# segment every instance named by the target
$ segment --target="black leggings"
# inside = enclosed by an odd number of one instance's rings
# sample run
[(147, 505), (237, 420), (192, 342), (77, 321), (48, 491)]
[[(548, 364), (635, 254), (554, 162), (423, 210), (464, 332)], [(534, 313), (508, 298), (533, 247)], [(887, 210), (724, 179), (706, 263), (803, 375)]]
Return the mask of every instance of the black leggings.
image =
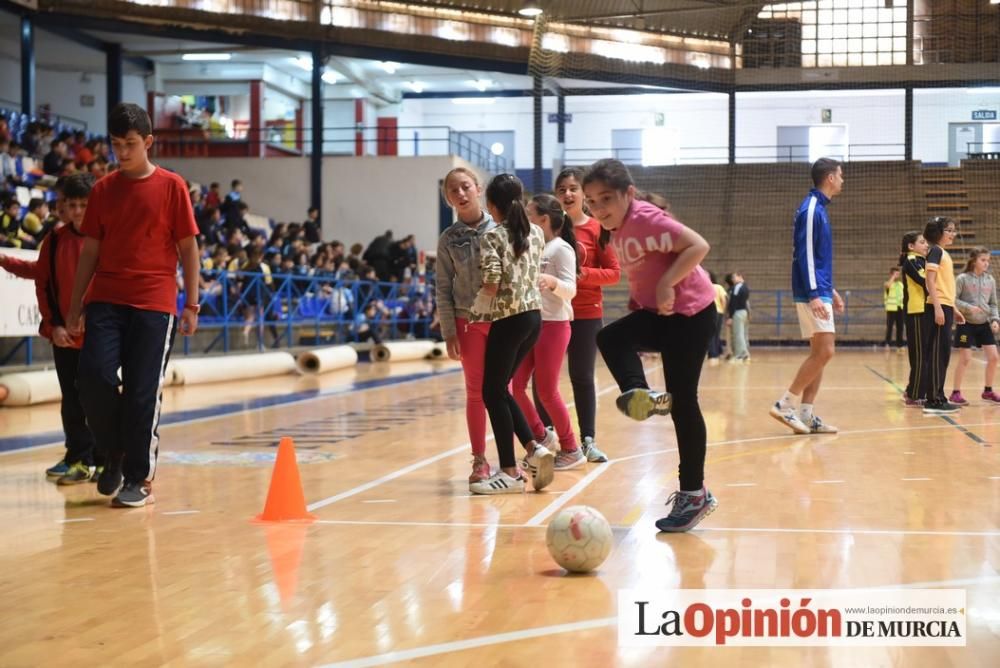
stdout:
[(944, 389), (946, 372), (950, 361), (951, 345), (951, 334), (954, 318), (954, 311), (952, 306), (942, 305), (945, 318), (945, 324), (939, 327), (934, 321), (934, 306), (927, 305), (924, 315), (924, 330), (927, 334), (923, 348), (923, 368), (920, 387), (920, 396), (930, 403), (945, 401), (946, 397)]
[(483, 399), (489, 416), (497, 447), (501, 468), (511, 468), (516, 466), (513, 439), (515, 431), (523, 444), (533, 440), (534, 436), (523, 414), (508, 390), (508, 386), (515, 372), (536, 342), (541, 328), (541, 311), (535, 310), (521, 313), (492, 322), (487, 340), (483, 376)]
[[(596, 409), (597, 405), (594, 377), (597, 352), (597, 343), (596, 338), (603, 325), (602, 318), (571, 320), (571, 337), (567, 350), (569, 371), (581, 440), (587, 437), (595, 438)], [(540, 418), (546, 426), (552, 426), (552, 422), (538, 398), (533, 386), (534, 403)]]
[(598, 335), (597, 342), (605, 361), (622, 392), (632, 389), (648, 387), (639, 352), (644, 351), (661, 353), (667, 389), (672, 395), (672, 415), (678, 444), (680, 488), (686, 491), (700, 490), (704, 482), (704, 464), (706, 452), (706, 427), (698, 401), (698, 385), (703, 362), (716, 325), (717, 312), (713, 303), (691, 317), (680, 315), (662, 316), (649, 311), (636, 311), (602, 329)]
[(884, 340), (884, 344), (888, 346), (892, 341), (892, 331), (895, 326), (896, 334), (895, 346), (901, 348), (904, 344), (903, 340), (904, 318), (904, 313), (901, 309), (896, 311), (886, 311), (886, 331)]
[(905, 392), (908, 399), (921, 399), (926, 398), (918, 393), (921, 391), (921, 380), (923, 376), (924, 344), (927, 334), (924, 319), (924, 313), (908, 314), (905, 317), (906, 340), (909, 363), (909, 372), (908, 381)]

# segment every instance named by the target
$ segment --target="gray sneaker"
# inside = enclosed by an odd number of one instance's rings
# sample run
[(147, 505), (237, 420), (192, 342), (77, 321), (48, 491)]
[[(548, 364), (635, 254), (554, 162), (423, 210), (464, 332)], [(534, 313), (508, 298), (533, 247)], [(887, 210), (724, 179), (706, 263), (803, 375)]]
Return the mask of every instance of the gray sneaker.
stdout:
[(585, 457), (580, 448), (570, 451), (566, 451), (560, 450), (555, 457), (554, 470), (557, 471), (569, 470), (583, 466), (586, 462)]
[(617, 398), (616, 405), (621, 412), (634, 420), (643, 421), (654, 415), (669, 415), (672, 404), (671, 394), (664, 392), (659, 392), (646, 388), (635, 388), (625, 392)]
[(112, 506), (117, 507), (141, 507), (155, 502), (151, 489), (151, 484), (147, 482), (140, 482), (136, 483), (127, 483), (123, 485), (119, 493), (112, 501)]
[(581, 448), (588, 462), (595, 463), (604, 463), (608, 461), (608, 458), (606, 454), (596, 446), (593, 438), (588, 436), (583, 438), (583, 442)]

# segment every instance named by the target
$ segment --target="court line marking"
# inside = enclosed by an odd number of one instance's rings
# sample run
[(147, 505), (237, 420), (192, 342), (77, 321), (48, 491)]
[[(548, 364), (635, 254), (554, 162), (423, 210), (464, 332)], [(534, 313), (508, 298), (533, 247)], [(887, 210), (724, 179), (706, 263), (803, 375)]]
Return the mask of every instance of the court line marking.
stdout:
[(365, 500), (361, 503), (374, 504), (397, 503), (397, 499), (376, 499), (374, 500)]
[[(393, 382), (391, 377), (370, 379), (350, 383), (346, 385), (338, 385), (316, 392), (310, 392), (308, 396), (279, 401), (290, 396), (286, 394), (265, 395), (240, 401), (239, 400), (202, 408), (177, 411), (166, 414), (160, 424), (161, 428), (190, 425), (206, 421), (220, 419), (251, 410), (256, 411), (281, 408), (353, 393), (398, 386), (419, 382), (436, 377), (454, 374), (461, 368), (440, 370), (400, 376), (400, 380)], [(0, 456), (63, 445), (65, 438), (60, 432), (43, 432), (38, 434), (21, 437), (8, 437), (0, 438)], [(16, 438), (38, 439), (51, 438), (55, 440), (23, 447), (15, 447), (4, 445)], [(171, 421), (172, 416), (213, 410), (218, 411), (213, 414)], [(263, 406), (252, 406), (254, 402), (264, 402)]]
[(74, 518), (70, 519), (65, 519), (57, 520), (56, 523), (63, 523), (61, 524), (70, 523), (85, 522), (94, 521), (94, 518)]
[[(591, 630), (617, 626), (618, 617), (604, 617), (574, 622), (490, 635), (402, 650), (326, 664), (320, 668), (363, 668), (416, 659), (442, 654), (571, 632)], [(982, 585), (1000, 582), (1000, 576), (983, 576), (979, 577), (923, 582), (906, 583), (875, 586), (845, 587), (841, 589), (914, 589), (935, 588), (966, 585)]]
[(813, 484), (841, 484), (845, 482), (844, 480), (816, 480), (812, 481), (809, 481)]
[(616, 626), (618, 617), (605, 617), (581, 621), (533, 628), (498, 634), (390, 652), (378, 655), (327, 664), (320, 668), (364, 668), (465, 650), (559, 634)]
[[(462, 445), (417, 462), (376, 479), (337, 494), (309, 504), (306, 509), (310, 512), (364, 492), (414, 471), (459, 453), (468, 451), (471, 447), (471, 443), (467, 442)], [(598, 397), (618, 388), (617, 383), (613, 383), (596, 393)], [(656, 365), (645, 370), (646, 374), (652, 373), (660, 369), (663, 365)], [(493, 435), (489, 434), (486, 438), (487, 443), (494, 439)], [(574, 406), (575, 402), (567, 402), (567, 408)]]
[(725, 485), (725, 486), (730, 487), (752, 487), (757, 485), (757, 483), (730, 483)]

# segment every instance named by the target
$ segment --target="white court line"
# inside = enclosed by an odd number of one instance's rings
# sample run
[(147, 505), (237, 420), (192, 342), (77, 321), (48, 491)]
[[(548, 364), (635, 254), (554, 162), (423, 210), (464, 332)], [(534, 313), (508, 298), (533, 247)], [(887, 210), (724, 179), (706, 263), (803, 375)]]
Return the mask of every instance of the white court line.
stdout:
[(361, 503), (372, 504), (396, 503), (397, 499), (377, 499), (375, 500), (365, 500)]
[(433, 645), (405, 650), (400, 650), (363, 658), (327, 664), (321, 668), (363, 668), (383, 665), (387, 663), (404, 661), (499, 644), (553, 635), (616, 626), (618, 617), (606, 617), (576, 622), (528, 629)]
[(160, 514), (169, 516), (180, 515), (185, 515), (196, 514), (200, 513), (200, 510), (182, 510), (178, 511), (171, 511), (160, 513)]
[(83, 522), (94, 521), (94, 518), (76, 518), (72, 519), (67, 519), (57, 520), (56, 523), (74, 523)]
[(595, 479), (611, 468), (611, 462), (606, 464), (592, 470), (559, 498), (552, 502), (528, 521), (526, 526), (538, 526), (554, 513), (567, 503)]
[(725, 486), (730, 487), (750, 487), (755, 486), (758, 484), (756, 483), (730, 483), (725, 485)]
[[(275, 409), (332, 398), (338, 396), (358, 393), (390, 387), (394, 388), (412, 383), (420, 382), (457, 372), (449, 369), (418, 378), (402, 381), (389, 385), (362, 388), (349, 393), (342, 390), (350, 389), (342, 386), (335, 386), (322, 391), (316, 395), (284, 403), (259, 407), (253, 412)], [(229, 418), (239, 413), (226, 413), (218, 415), (211, 415), (177, 422), (165, 425), (160, 424), (160, 428), (164, 429), (177, 426), (184, 426), (212, 420)], [(51, 447), (64, 444), (64, 440), (42, 444), (22, 448), (4, 451), (0, 451), (0, 457)], [(258, 399), (275, 395), (261, 395)], [(234, 399), (230, 404), (240, 400)], [(357, 382), (367, 382), (363, 380)]]
[(957, 536), (978, 536), (989, 537), (1000, 536), (1000, 531), (945, 531), (923, 530), (903, 530), (887, 529), (883, 530), (867, 529), (825, 529), (803, 528), (772, 528), (750, 527), (700, 527), (695, 531), (736, 533), (743, 532), (772, 533), (834, 534), (843, 535), (904, 535)]
[(843, 480), (815, 480), (810, 483), (817, 484), (840, 484), (846, 482)]
[[(428, 459), (422, 460), (374, 480), (341, 493), (310, 504), (307, 508), (310, 512), (356, 495), (436, 462), (462, 452), (467, 452), (472, 445), (467, 442), (461, 446), (438, 454)], [(596, 396), (600, 396), (617, 388), (617, 384), (615, 383), (598, 392)], [(645, 370), (647, 374), (662, 368), (662, 365), (657, 365)], [(487, 441), (493, 440), (494, 436), (491, 434), (486, 437)], [(567, 408), (573, 406), (576, 402), (568, 402)]]
[[(471, 446), (468, 442), (460, 446), (415, 463), (369, 482), (353, 488), (341, 493), (321, 500), (308, 505), (307, 510), (311, 512), (339, 501), (359, 494), (405, 475), (413, 471), (423, 468), (441, 460), (463, 452), (467, 452)], [(491, 440), (493, 435), (489, 435), (486, 440)]]
[(902, 481), (931, 481), (932, 479), (933, 478), (925, 477), (915, 477), (913, 478), (901, 478)]

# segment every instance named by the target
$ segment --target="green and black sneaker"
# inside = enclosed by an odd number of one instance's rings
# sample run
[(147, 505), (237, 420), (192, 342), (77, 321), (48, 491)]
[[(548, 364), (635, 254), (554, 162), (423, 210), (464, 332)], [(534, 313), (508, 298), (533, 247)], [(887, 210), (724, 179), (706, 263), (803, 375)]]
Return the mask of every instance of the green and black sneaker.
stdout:
[(68, 485), (72, 485), (89, 482), (91, 475), (91, 468), (81, 462), (76, 462), (70, 466), (66, 473), (57, 479), (56, 483), (61, 486)]

